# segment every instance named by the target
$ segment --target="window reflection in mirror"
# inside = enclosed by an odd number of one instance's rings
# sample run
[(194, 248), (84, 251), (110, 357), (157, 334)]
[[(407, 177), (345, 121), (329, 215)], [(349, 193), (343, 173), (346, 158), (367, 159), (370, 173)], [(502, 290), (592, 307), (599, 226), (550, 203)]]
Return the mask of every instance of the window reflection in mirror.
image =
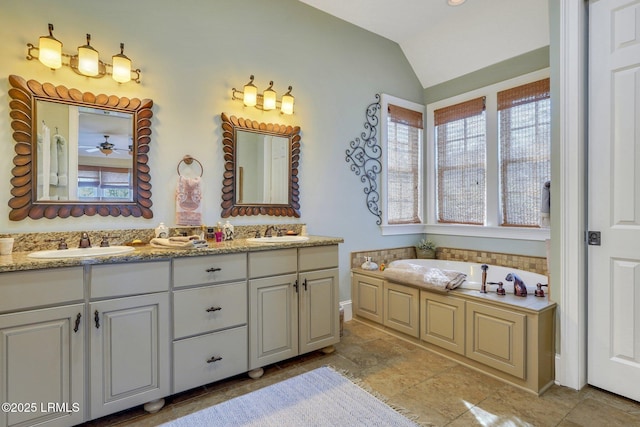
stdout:
[(36, 188), (38, 201), (62, 201), (75, 200), (91, 202), (129, 202), (133, 200), (133, 117), (131, 113), (38, 100), (36, 104), (38, 117), (37, 150), (37, 165)]
[(289, 138), (247, 131), (236, 131), (236, 151), (237, 155), (236, 174), (237, 178), (236, 204), (287, 204), (289, 196)]

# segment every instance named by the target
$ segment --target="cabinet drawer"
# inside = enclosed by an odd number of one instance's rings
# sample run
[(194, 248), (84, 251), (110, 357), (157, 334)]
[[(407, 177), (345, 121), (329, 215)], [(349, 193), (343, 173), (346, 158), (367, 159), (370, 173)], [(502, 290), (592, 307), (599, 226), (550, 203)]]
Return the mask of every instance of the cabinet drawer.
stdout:
[(299, 248), (299, 258), (298, 263), (299, 271), (319, 270), (320, 269), (334, 268), (338, 267), (338, 245), (331, 245), (329, 246), (323, 246)]
[(170, 261), (161, 261), (163, 262), (130, 263), (103, 265), (94, 265), (90, 267), (90, 298), (97, 298), (132, 295), (147, 293), (166, 291), (169, 289), (170, 268)]
[(178, 291), (174, 291), (174, 338), (180, 338), (188, 336), (244, 324), (247, 322), (247, 282), (232, 283)]
[(421, 290), (420, 295), (421, 318), (420, 332), (422, 340), (462, 355), (465, 353), (465, 326), (464, 322), (465, 316), (465, 301), (448, 295), (441, 295)]
[(472, 359), (519, 378), (525, 379), (526, 329), (526, 315), (471, 302), (466, 302), (466, 356)]
[(226, 378), (247, 371), (248, 361), (248, 353), (247, 326), (240, 327), (174, 342), (174, 389), (172, 393), (176, 393)]
[(48, 269), (0, 273), (0, 312), (11, 311), (34, 307), (63, 303), (83, 299), (83, 267), (74, 267), (72, 268)]
[(297, 272), (297, 249), (293, 248), (289, 249), (273, 250), (249, 253), (249, 276), (252, 278), (263, 277)]
[(228, 254), (205, 256), (178, 258), (174, 260), (173, 269), (173, 279), (174, 287), (181, 287), (193, 285), (234, 281), (238, 281), (246, 278), (246, 254), (242, 253), (236, 254)]

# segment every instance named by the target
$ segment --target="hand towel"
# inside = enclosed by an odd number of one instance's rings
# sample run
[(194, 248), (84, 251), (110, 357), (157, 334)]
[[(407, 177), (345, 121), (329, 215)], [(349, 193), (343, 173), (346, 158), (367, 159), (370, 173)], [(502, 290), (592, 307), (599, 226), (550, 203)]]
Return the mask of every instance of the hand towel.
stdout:
[(55, 136), (45, 140), (46, 142), (48, 139), (50, 146), (50, 157), (49, 174), (50, 178), (49, 178), (51, 186), (58, 186), (58, 158), (57, 141)]
[(38, 166), (42, 166), (42, 192), (41, 197), (38, 198), (41, 200), (49, 200), (50, 170), (50, 147), (50, 130), (43, 121), (42, 126), (42, 162)]
[(66, 140), (63, 136), (57, 134), (52, 138), (56, 141), (57, 168), (57, 172), (58, 186), (62, 187), (66, 187), (68, 184), (68, 178), (67, 173), (68, 165), (68, 148)]
[(543, 186), (542, 190), (541, 201), (540, 224), (541, 227), (550, 227), (550, 187), (551, 183), (550, 181), (546, 181)]
[(150, 240), (150, 245), (157, 248), (178, 249), (191, 249), (208, 247), (208, 243), (204, 240), (199, 239), (199, 236), (176, 236), (168, 238), (154, 238)]
[(179, 176), (176, 193), (176, 225), (193, 225), (198, 226), (203, 224), (202, 215), (202, 185), (200, 177), (189, 177)]

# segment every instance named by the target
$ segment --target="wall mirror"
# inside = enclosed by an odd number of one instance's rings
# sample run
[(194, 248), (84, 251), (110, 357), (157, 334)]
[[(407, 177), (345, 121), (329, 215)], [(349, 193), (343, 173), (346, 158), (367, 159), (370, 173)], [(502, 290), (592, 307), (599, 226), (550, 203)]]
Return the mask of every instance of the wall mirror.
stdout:
[(264, 215), (300, 217), (298, 171), (300, 151), (300, 128), (276, 124), (267, 124), (226, 115), (222, 113), (223, 147), (225, 163), (222, 193), (222, 217), (252, 215)]
[(17, 76), (10, 76), (10, 103), (15, 151), (10, 208), (10, 220), (19, 220), (29, 217), (33, 219), (89, 215), (151, 217), (151, 190), (148, 157), (153, 101), (94, 94), (32, 80), (27, 81)]

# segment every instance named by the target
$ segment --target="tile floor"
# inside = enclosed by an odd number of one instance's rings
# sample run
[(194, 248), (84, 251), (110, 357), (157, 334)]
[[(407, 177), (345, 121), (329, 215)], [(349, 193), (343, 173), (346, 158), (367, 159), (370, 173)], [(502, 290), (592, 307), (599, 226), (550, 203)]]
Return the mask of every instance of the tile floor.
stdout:
[(640, 426), (640, 404), (588, 386), (581, 391), (555, 386), (539, 397), (505, 384), (356, 320), (345, 323), (344, 334), (334, 353), (326, 355), (318, 351), (267, 367), (262, 378), (253, 381), (245, 374), (169, 397), (165, 407), (156, 414), (148, 414), (140, 407), (92, 421), (86, 426), (154, 426), (327, 364), (347, 371), (377, 393), (387, 398), (388, 404), (401, 407), (416, 415), (418, 423), (428, 426), (550, 426), (572, 427), (577, 426)]

